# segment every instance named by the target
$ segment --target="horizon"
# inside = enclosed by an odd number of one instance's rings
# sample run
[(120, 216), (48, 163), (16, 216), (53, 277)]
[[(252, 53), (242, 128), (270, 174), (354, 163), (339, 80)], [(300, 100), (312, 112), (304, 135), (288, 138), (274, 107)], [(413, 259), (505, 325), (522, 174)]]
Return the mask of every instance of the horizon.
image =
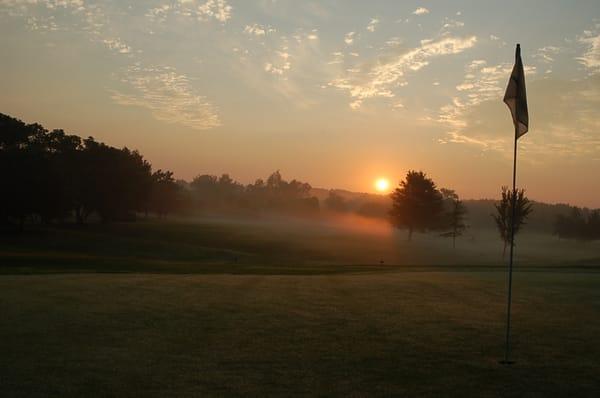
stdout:
[[(594, 174), (600, 163), (600, 12), (595, 1), (567, 2), (441, 2), (427, 1), (361, 3), (268, 1), (201, 0), (155, 1), (147, 3), (119, 2), (1, 0), (0, 5), (0, 41), (6, 61), (0, 65), (0, 111), (29, 123), (37, 123), (84, 137), (91, 136), (112, 146), (135, 148), (158, 169), (172, 170), (177, 178), (188, 180), (199, 174), (228, 174), (246, 185), (279, 169), (285, 178), (309, 182), (313, 186), (376, 194), (375, 180), (387, 178), (394, 188), (410, 169), (425, 171), (440, 187), (454, 189), (463, 199), (499, 198), (501, 186), (510, 184), (513, 129), (510, 115), (502, 99), (514, 59), (514, 44), (521, 43), (528, 88), (531, 122), (530, 131), (520, 140), (518, 186), (526, 189), (529, 197), (538, 202), (600, 208), (600, 182)], [(511, 15), (517, 4), (522, 12)]]

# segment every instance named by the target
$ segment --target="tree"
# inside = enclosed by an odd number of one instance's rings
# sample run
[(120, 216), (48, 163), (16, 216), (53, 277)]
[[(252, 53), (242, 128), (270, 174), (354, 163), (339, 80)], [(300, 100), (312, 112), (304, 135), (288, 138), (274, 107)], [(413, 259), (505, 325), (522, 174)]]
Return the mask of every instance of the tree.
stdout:
[(169, 211), (177, 208), (178, 204), (179, 194), (181, 190), (180, 186), (176, 183), (173, 177), (173, 173), (169, 171), (163, 171), (159, 169), (152, 174), (152, 187), (148, 205), (149, 210), (153, 211), (160, 217), (162, 217), (169, 213)]
[[(491, 215), (494, 219), (503, 243), (503, 258), (505, 255), (506, 249), (511, 240), (511, 225), (514, 225), (514, 236), (516, 236), (521, 229), (532, 210), (532, 205), (529, 200), (525, 195), (524, 189), (514, 191), (507, 189), (509, 188), (503, 185), (501, 193), (502, 197), (500, 202), (494, 205), (496, 209), (496, 214)], [(514, 224), (512, 223), (513, 211), (513, 198), (515, 198)]]
[(456, 237), (462, 235), (467, 226), (464, 221), (466, 213), (466, 209), (463, 203), (459, 199), (458, 195), (452, 190), (446, 189), (441, 189), (445, 207), (448, 209), (446, 215), (446, 224), (444, 227), (451, 230), (441, 235), (445, 237), (452, 237), (453, 241), (453, 248), (455, 248)]
[(408, 232), (408, 240), (412, 240), (412, 235), (414, 231), (425, 231), (439, 227), (439, 216), (443, 209), (443, 203), (442, 196), (432, 179), (428, 178), (425, 173), (410, 170), (406, 175), (406, 179), (401, 182), (391, 195), (392, 201), (392, 208), (390, 212), (391, 223), (398, 228), (407, 228)]

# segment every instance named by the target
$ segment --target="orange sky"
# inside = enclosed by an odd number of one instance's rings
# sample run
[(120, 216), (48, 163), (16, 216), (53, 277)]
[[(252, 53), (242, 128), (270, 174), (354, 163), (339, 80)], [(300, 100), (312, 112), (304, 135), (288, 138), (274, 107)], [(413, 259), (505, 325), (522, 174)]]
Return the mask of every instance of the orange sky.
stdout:
[[(374, 179), (384, 176), (396, 184), (409, 169), (424, 170), (442, 187), (454, 189), (464, 198), (498, 198), (501, 186), (511, 184), (513, 127), (502, 96), (512, 66), (515, 42), (522, 42), (531, 117), (530, 132), (520, 140), (519, 182), (534, 200), (600, 207), (600, 113), (600, 9), (595, 1), (580, 0), (577, 7), (553, 0), (541, 9), (533, 2), (387, 2), (327, 2), (203, 0), (134, 2), (73, 0), (64, 2), (12, 0), (0, 3), (0, 44), (4, 58), (0, 66), (0, 112), (31, 122), (85, 136), (93, 136), (112, 145), (139, 149), (156, 168), (173, 170), (178, 178), (190, 179), (199, 174), (228, 174), (246, 184), (279, 169), (285, 179), (297, 178), (318, 187), (374, 192)], [(518, 4), (521, 14), (515, 17), (511, 12)]]

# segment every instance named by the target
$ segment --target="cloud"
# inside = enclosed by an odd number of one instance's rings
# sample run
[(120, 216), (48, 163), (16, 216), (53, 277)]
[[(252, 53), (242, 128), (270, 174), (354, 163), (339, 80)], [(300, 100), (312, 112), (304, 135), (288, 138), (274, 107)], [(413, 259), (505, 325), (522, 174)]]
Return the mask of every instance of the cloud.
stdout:
[(265, 64), (264, 70), (272, 74), (279, 75), (283, 75), (287, 71), (291, 70), (291, 63), (289, 60), (290, 56), (289, 53), (283, 52), (278, 55), (282, 58), (278, 66), (273, 64), (269, 62)]
[(208, 0), (200, 4), (195, 0), (177, 0), (168, 4), (164, 4), (150, 9), (145, 15), (154, 23), (162, 23), (166, 22), (167, 18), (172, 15), (187, 18), (193, 18), (199, 21), (206, 21), (213, 19), (222, 23), (226, 22), (231, 18), (232, 6), (225, 0)]
[[(547, 159), (550, 152), (553, 157), (560, 156), (578, 158), (582, 156), (595, 156), (600, 150), (600, 122), (597, 117), (597, 110), (600, 106), (600, 76), (590, 76), (584, 79), (568, 81), (553, 78), (535, 79), (536, 71), (534, 67), (526, 67), (530, 121), (530, 131), (521, 144), (528, 160), (533, 161)], [(467, 65), (465, 80), (456, 87), (458, 91), (451, 103), (441, 108), (438, 121), (447, 128), (446, 135), (440, 142), (449, 142), (476, 146), (486, 150), (493, 150), (509, 155), (512, 148), (512, 123), (509, 112), (502, 100), (503, 94), (512, 69), (512, 64), (488, 65), (484, 60), (476, 60)]]
[(81, 0), (0, 0), (0, 6), (6, 7), (19, 8), (22, 10), (26, 9), (29, 6), (40, 6), (50, 10), (62, 8), (64, 9), (69, 8), (78, 8), (83, 7), (85, 1)]
[(553, 62), (556, 55), (560, 53), (561, 50), (562, 49), (556, 46), (544, 46), (546, 47), (539, 48), (535, 54), (534, 53), (533, 58), (539, 59), (541, 62), (546, 63), (551, 63)]
[(376, 28), (380, 21), (376, 18), (372, 18), (368, 25), (366, 29), (370, 32), (373, 32), (377, 29)]
[[(456, 86), (457, 95), (452, 99), (452, 103), (444, 106), (440, 109), (438, 121), (448, 128), (449, 142), (474, 144), (487, 149), (492, 149), (501, 147), (504, 141), (493, 138), (476, 135), (466, 135), (465, 132), (469, 126), (467, 118), (472, 109), (485, 102), (502, 100), (505, 87), (512, 70), (512, 64), (506, 63), (495, 65), (490, 65), (484, 60), (479, 59), (471, 62), (466, 66), (465, 77), (462, 83)], [(524, 71), (528, 77), (536, 73), (536, 68), (527, 66)]]
[(356, 33), (357, 32), (348, 32), (344, 37), (344, 42), (348, 45), (353, 45)]
[(244, 33), (248, 35), (261, 36), (265, 36), (266, 34), (270, 34), (275, 32), (276, 31), (273, 27), (257, 24), (256, 23), (251, 25), (246, 25), (244, 29)]
[(131, 52), (131, 47), (130, 47), (123, 42), (118, 38), (114, 39), (106, 39), (102, 40), (102, 41), (109, 49), (117, 52), (123, 54), (127, 54)]
[[(200, 19), (204, 19), (213, 18), (221, 22), (225, 22), (231, 18), (231, 13), (232, 7), (228, 4), (226, 0), (209, 0), (197, 8), (197, 14)], [(191, 0), (179, 0), (181, 4), (191, 3)]]
[[(562, 157), (571, 158), (575, 160), (596, 157), (600, 150), (600, 122), (597, 117), (597, 110), (600, 105), (600, 77), (593, 76), (579, 81), (567, 81), (550, 78), (531, 81), (528, 85), (530, 124), (530, 130), (520, 144), (526, 155), (522, 158), (528, 161), (548, 161), (550, 152), (552, 159)], [(512, 121), (509, 113), (500, 96), (463, 109), (461, 117), (462, 128), (449, 136), (449, 141), (473, 144), (510, 155), (512, 147)]]
[(578, 41), (586, 46), (586, 50), (582, 56), (576, 59), (592, 72), (591, 73), (600, 73), (600, 34), (597, 32), (585, 31), (583, 35), (578, 38)]
[(444, 25), (442, 27), (443, 31), (445, 29), (453, 29), (460, 28), (464, 27), (464, 22), (455, 20), (453, 19), (448, 19), (448, 17), (445, 21)]
[(418, 71), (429, 64), (430, 60), (436, 57), (460, 53), (474, 46), (477, 40), (475, 36), (465, 38), (447, 37), (435, 40), (423, 40), (420, 46), (409, 50), (388, 59), (382, 59), (374, 66), (362, 73), (342, 76), (330, 82), (328, 86), (347, 91), (352, 99), (352, 108), (357, 109), (366, 99), (378, 97), (394, 97), (394, 89), (406, 83), (403, 79), (406, 73)]
[(416, 15), (420, 15), (429, 14), (430, 11), (427, 8), (423, 7), (419, 7), (415, 11), (414, 10), (412, 14)]
[(207, 101), (205, 97), (198, 95), (191, 86), (189, 79), (185, 75), (179, 74), (173, 67), (143, 67), (138, 63), (126, 69), (121, 81), (127, 88), (127, 93), (120, 91), (113, 91), (111, 98), (118, 104), (126, 106), (135, 106), (145, 108), (151, 111), (154, 118), (161, 121), (185, 126), (197, 130), (211, 129), (221, 125), (216, 107)]

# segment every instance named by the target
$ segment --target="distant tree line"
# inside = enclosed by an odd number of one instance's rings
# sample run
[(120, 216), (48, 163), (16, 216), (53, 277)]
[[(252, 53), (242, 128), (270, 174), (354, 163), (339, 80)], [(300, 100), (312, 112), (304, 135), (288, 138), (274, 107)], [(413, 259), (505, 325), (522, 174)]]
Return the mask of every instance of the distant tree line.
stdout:
[(48, 130), (39, 124), (29, 124), (0, 113), (0, 181), (2, 188), (0, 199), (0, 225), (16, 227), (22, 229), (26, 222), (46, 224), (73, 221), (82, 225), (92, 218), (105, 222), (135, 220), (138, 215), (152, 213), (162, 217), (170, 213), (202, 214), (211, 213), (238, 213), (255, 214), (263, 211), (313, 213), (319, 211), (319, 199), (310, 195), (311, 185), (295, 180), (285, 181), (278, 170), (265, 180), (260, 179), (246, 187), (225, 174), (221, 176), (199, 175), (190, 183), (175, 180), (171, 171), (153, 170), (151, 165), (139, 152), (125, 148), (120, 149), (98, 142), (91, 137), (84, 139), (76, 135), (70, 135), (61, 130)]
[(593, 210), (591, 211), (583, 210), (577, 207), (573, 207), (568, 215), (559, 215), (556, 217), (554, 233), (560, 238), (580, 240), (583, 241), (596, 240), (600, 240), (600, 210)]
[[(278, 170), (266, 178), (245, 185), (224, 174), (220, 176), (200, 174), (190, 182), (174, 179), (172, 171), (152, 170), (151, 164), (137, 151), (126, 148), (116, 148), (89, 138), (67, 134), (62, 130), (47, 130), (37, 123), (29, 124), (0, 113), (0, 183), (2, 187), (0, 198), (0, 225), (22, 229), (26, 222), (45, 224), (71, 222), (82, 224), (95, 220), (105, 222), (134, 220), (141, 215), (155, 214), (161, 217), (175, 213), (185, 215), (251, 216), (268, 213), (308, 216), (322, 213), (349, 214), (390, 220), (394, 226), (407, 230), (409, 240), (415, 232), (435, 232), (454, 241), (465, 232), (468, 220), (472, 228), (491, 227), (490, 210), (506, 248), (510, 238), (512, 192), (503, 188), (500, 202), (490, 200), (462, 201), (454, 191), (438, 187), (427, 175), (420, 171), (409, 171), (390, 196), (334, 190), (313, 189), (310, 184), (296, 180), (286, 181)], [(520, 190), (517, 194), (516, 233), (527, 219), (533, 229), (543, 232), (552, 231), (561, 238), (585, 240), (599, 239), (599, 211), (582, 210), (565, 205), (532, 204)], [(534, 217), (529, 216), (535, 205)]]
[(202, 214), (241, 214), (254, 215), (266, 212), (303, 214), (302, 215), (317, 213), (320, 208), (318, 199), (310, 194), (312, 188), (310, 184), (295, 180), (288, 181), (284, 180), (280, 172), (276, 171), (269, 176), (266, 180), (258, 179), (253, 183), (244, 185), (232, 179), (228, 174), (224, 174), (220, 177), (209, 175), (200, 175), (193, 179), (190, 184), (185, 184), (187, 197), (187, 212)]

